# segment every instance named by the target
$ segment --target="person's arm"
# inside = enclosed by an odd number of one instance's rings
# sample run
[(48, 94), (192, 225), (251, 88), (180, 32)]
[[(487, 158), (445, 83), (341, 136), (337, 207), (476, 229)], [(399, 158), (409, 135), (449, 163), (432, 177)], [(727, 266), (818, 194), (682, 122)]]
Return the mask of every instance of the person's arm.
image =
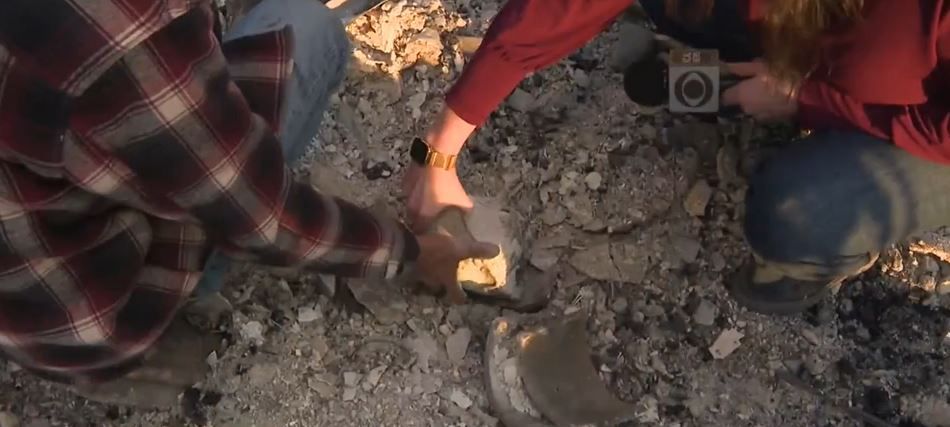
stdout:
[(527, 74), (553, 64), (583, 45), (603, 30), (632, 4), (635, 0), (509, 0), (494, 19), (479, 48), (447, 95), (446, 106), (427, 135), (428, 141), (436, 150), (449, 154), (457, 153), (475, 127), (482, 124), (490, 114), (514, 89)]
[(808, 81), (801, 89), (799, 96), (799, 110), (798, 117), (800, 125), (806, 128), (855, 128), (880, 138), (889, 140), (899, 147), (917, 155), (940, 162), (950, 163), (950, 111), (946, 106), (933, 102), (916, 105), (868, 105), (856, 100), (826, 83), (817, 81)]
[[(950, 111), (945, 94), (938, 94), (942, 98), (915, 105), (887, 105), (865, 104), (851, 97), (829, 84), (815, 80), (808, 80), (799, 92), (799, 123), (805, 128), (856, 128), (867, 133), (891, 141), (897, 146), (913, 154), (942, 163), (950, 163)], [(935, 40), (936, 68), (933, 75), (943, 87), (950, 83), (950, 77), (937, 75), (941, 68), (946, 74), (946, 67), (950, 66), (950, 13), (945, 7), (941, 10), (928, 10), (937, 14), (937, 23), (934, 27), (923, 27), (920, 31), (928, 31), (933, 28), (934, 34), (921, 34), (921, 41)], [(904, 27), (900, 29), (888, 28), (892, 31), (905, 31)]]
[[(227, 72), (227, 62), (212, 32), (210, 11), (205, 6), (183, 16), (126, 55), (117, 66), (84, 96), (73, 123), (84, 143), (95, 145), (128, 171), (148, 202), (162, 206), (171, 206), (200, 222), (208, 235), (220, 245), (251, 261), (280, 266), (303, 266), (331, 274), (385, 279), (394, 277), (419, 255), (417, 240), (405, 226), (389, 218), (380, 217), (343, 200), (320, 194), (312, 186), (295, 181), (284, 159), (279, 142), (263, 118), (253, 112)], [(291, 52), (289, 46), (274, 45), (274, 52)], [(273, 35), (273, 44), (286, 39)]]

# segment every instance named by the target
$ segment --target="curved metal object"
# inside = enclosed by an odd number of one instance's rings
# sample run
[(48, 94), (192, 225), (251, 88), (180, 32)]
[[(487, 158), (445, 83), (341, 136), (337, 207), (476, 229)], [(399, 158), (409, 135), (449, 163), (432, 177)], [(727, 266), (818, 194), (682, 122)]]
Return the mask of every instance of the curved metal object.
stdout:
[(502, 374), (493, 368), (500, 365), (502, 361), (496, 360), (497, 351), (504, 341), (511, 338), (516, 328), (514, 321), (504, 317), (499, 317), (492, 321), (486, 340), (484, 359), (485, 381), (489, 400), (494, 416), (498, 418), (502, 425), (509, 427), (553, 427), (552, 425), (541, 420), (534, 418), (515, 409), (512, 405), (503, 382)]
[(527, 392), (535, 408), (559, 427), (590, 426), (612, 426), (633, 419), (637, 409), (631, 404), (621, 401), (611, 394), (601, 380), (590, 360), (590, 348), (586, 337), (587, 316), (579, 313), (566, 319), (556, 319), (550, 326), (538, 329), (530, 338), (523, 341), (519, 358), (519, 370)]

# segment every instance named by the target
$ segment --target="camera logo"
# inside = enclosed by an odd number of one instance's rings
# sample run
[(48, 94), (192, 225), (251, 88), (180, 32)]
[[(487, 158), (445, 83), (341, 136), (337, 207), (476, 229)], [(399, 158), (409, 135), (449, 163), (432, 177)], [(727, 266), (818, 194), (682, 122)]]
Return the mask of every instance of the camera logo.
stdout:
[(720, 81), (720, 75), (718, 63), (718, 52), (714, 50), (692, 50), (685, 49), (670, 51), (669, 72), (669, 108), (671, 112), (686, 113), (713, 113), (719, 110)]

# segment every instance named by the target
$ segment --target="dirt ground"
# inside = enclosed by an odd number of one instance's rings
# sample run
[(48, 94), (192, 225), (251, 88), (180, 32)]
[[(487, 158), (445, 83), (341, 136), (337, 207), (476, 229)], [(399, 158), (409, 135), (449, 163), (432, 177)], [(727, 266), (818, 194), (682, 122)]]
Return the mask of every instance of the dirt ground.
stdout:
[[(606, 65), (617, 34), (614, 29), (558, 65), (530, 77), (469, 143), (459, 166), (463, 181), (472, 194), (500, 199), (518, 222), (517, 234), (531, 263), (556, 281), (555, 297), (545, 313), (586, 310), (593, 363), (613, 394), (637, 406), (637, 417), (624, 425), (705, 426), (862, 426), (839, 408), (856, 408), (896, 426), (950, 426), (950, 358), (950, 263), (935, 234), (892, 248), (871, 271), (846, 284), (835, 298), (803, 315), (784, 318), (757, 316), (738, 307), (727, 297), (721, 283), (746, 255), (740, 232), (746, 176), (755, 164), (768, 156), (787, 132), (735, 121), (707, 123), (638, 108), (625, 98), (620, 77)], [(213, 374), (184, 395), (181, 409), (151, 412), (90, 403), (22, 373), (16, 366), (0, 364), (0, 427), (93, 426), (497, 426), (484, 387), (482, 356), (488, 326), (502, 311), (485, 305), (448, 306), (439, 300), (402, 289), (375, 288), (328, 297), (320, 277), (290, 275), (248, 265), (235, 272), (224, 295), (235, 309), (220, 327), (229, 346), (208, 359)], [(368, 206), (400, 212), (399, 184), (410, 140), (423, 131), (442, 103), (442, 94), (458, 75), (474, 42), (503, 2), (499, 0), (420, 0), (392, 2), (349, 25), (355, 49), (351, 74), (329, 112), (311, 162), (300, 167), (301, 176), (321, 188)], [(718, 359), (708, 350), (721, 334), (743, 336), (732, 353)]]

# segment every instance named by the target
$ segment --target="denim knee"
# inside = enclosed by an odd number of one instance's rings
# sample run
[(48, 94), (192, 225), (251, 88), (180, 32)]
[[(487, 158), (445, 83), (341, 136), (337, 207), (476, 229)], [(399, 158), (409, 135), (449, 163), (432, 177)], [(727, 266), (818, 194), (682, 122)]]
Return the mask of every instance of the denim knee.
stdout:
[(765, 165), (752, 177), (747, 195), (744, 229), (746, 240), (756, 254), (767, 260), (786, 263), (807, 262), (819, 262), (836, 257), (840, 249), (836, 243), (842, 230), (831, 230), (835, 225), (843, 222), (834, 216), (847, 213), (842, 209), (828, 209), (829, 204), (835, 201), (827, 199), (834, 191), (822, 191), (818, 183), (810, 181), (808, 172), (781, 161), (776, 161)]

